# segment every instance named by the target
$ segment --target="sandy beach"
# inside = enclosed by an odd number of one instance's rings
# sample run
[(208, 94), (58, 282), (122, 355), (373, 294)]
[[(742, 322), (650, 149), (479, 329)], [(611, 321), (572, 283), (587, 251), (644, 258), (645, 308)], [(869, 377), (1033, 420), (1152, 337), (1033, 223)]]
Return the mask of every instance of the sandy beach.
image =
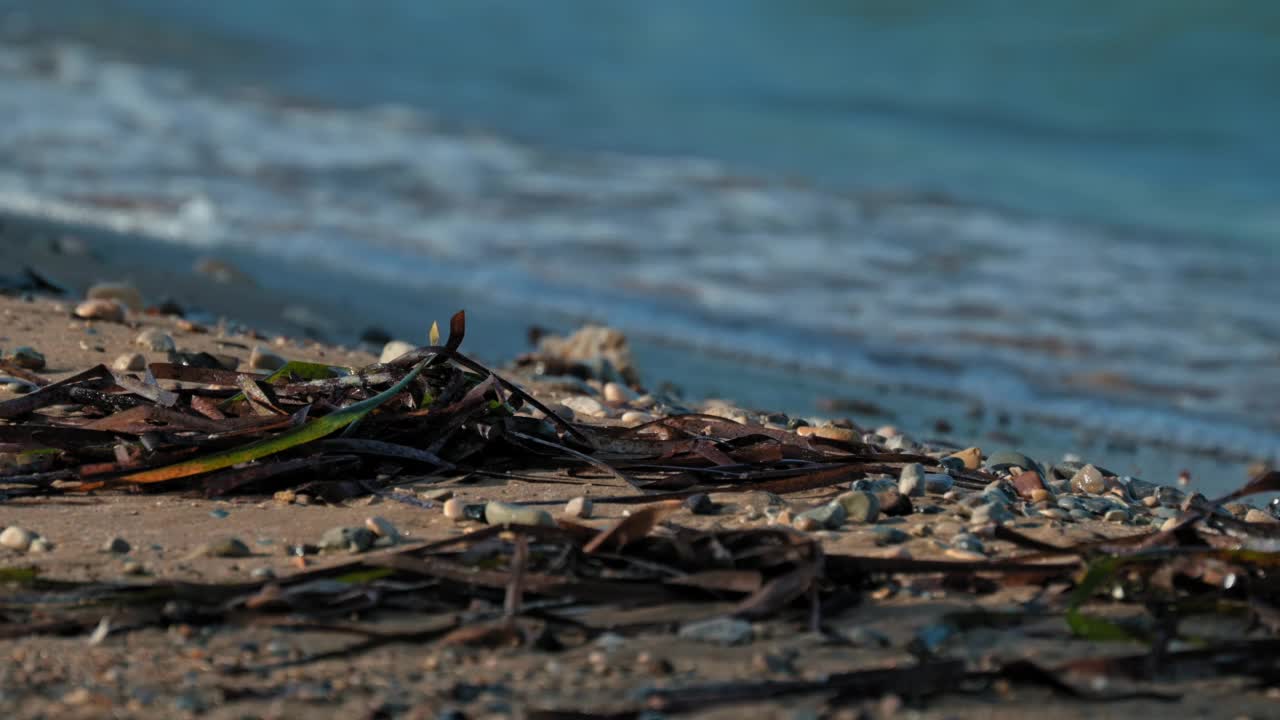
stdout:
[[(120, 434), (119, 467), (102, 488), (79, 467), (56, 484), (31, 485), (31, 451), (41, 436), (20, 433), (37, 425), (81, 428), (112, 413), (76, 401), (4, 416), (7, 465), (0, 562), (0, 704), (7, 717), (656, 717), (652, 711), (712, 717), (1025, 717), (1124, 717), (1161, 712), (1190, 717), (1267, 717), (1277, 698), (1252, 671), (1194, 671), (1196, 648), (1264, 646), (1273, 635), (1248, 612), (1186, 613), (1182, 631), (1148, 611), (1175, 598), (1154, 588), (1177, 587), (1186, 601), (1215, 597), (1239, 610), (1268, 597), (1261, 560), (1226, 554), (1208, 565), (1190, 559), (1188, 544), (1273, 554), (1276, 520), (1257, 499), (1229, 499), (1216, 509), (1190, 488), (1145, 483), (1077, 459), (1035, 458), (976, 442), (938, 444), (862, 418), (798, 418), (660, 389), (662, 380), (619, 336), (599, 332), (543, 342), (531, 356), (498, 372), (559, 416), (513, 400), (510, 421), (461, 425), (463, 435), (494, 427), (544, 428), (543, 445), (498, 455), (442, 445), (449, 467), (360, 461), (338, 474), (288, 476), (217, 495), (201, 484), (140, 486), (127, 481), (128, 468), (149, 467), (141, 429)], [(159, 380), (183, 398), (176, 409), (192, 416), (202, 382), (238, 371), (252, 383), (287, 359), (354, 369), (379, 366), (382, 342), (344, 347), (307, 338), (358, 338), (359, 307), (309, 303), (287, 313), (295, 299), (236, 274), (234, 265), (139, 265), (127, 273), (105, 259), (109, 246), (45, 237), (26, 246), (4, 245), (4, 262), (36, 268), (71, 292), (60, 298), (21, 290), (0, 299), (0, 350), (8, 369), (0, 404), (103, 363), (144, 382), (144, 369), (213, 361), (221, 374), (195, 383)], [(524, 574), (525, 552), (542, 564), (557, 542), (588, 567), (597, 560), (577, 541), (648, 515), (636, 537), (619, 540), (595, 601), (512, 582), (506, 592), (473, 593), (454, 575), (400, 574), (445, 540), (476, 549), (439, 557), (475, 573)], [(670, 570), (645, 549), (683, 538), (766, 545), (700, 569)], [(1171, 564), (1130, 577), (1115, 575), (1076, 595), (1099, 558), (1126, 556), (1143, 541), (1166, 548)], [(742, 585), (752, 557), (782, 538), (800, 548), (777, 563), (795, 563), (801, 587)], [(706, 589), (655, 604), (619, 596), (616, 583), (649, 571), (661, 579), (640, 584), (666, 592), (681, 577)], [(1165, 662), (1127, 679), (1098, 659), (1142, 656), (1157, 642)], [(142, 299), (141, 306), (86, 319), (89, 296)], [(469, 317), (465, 344), (513, 329), (480, 313)], [(128, 588), (177, 594), (154, 612), (125, 597)], [(446, 328), (450, 309), (415, 308), (420, 345), (432, 319)], [(648, 448), (680, 442), (682, 450), (624, 460), (623, 441)], [(490, 637), (473, 631), (497, 619), (527, 635)], [(1138, 627), (1124, 642), (1104, 641), (1101, 627)], [(329, 571), (375, 574), (336, 588)], [(321, 494), (349, 479), (367, 483), (347, 496)], [(511, 533), (501, 535), (498, 512), (520, 512)], [(544, 522), (559, 536), (521, 535)], [(1051, 674), (1060, 687), (1025, 669), (1023, 660)], [(539, 573), (578, 573), (553, 563)], [(140, 392), (106, 385), (108, 396)], [(205, 588), (206, 603), (181, 588)], [(1104, 618), (1081, 626), (1072, 617)]]

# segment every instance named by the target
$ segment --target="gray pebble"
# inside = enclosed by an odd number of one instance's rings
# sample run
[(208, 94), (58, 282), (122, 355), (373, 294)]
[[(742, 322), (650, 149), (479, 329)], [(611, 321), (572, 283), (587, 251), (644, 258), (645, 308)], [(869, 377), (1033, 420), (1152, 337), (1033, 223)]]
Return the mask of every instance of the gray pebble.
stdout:
[(1001, 524), (1014, 521), (1015, 517), (1012, 512), (1006, 505), (997, 503), (987, 503), (974, 508), (969, 519), (972, 524), (983, 524), (991, 522)]
[(44, 355), (29, 346), (21, 346), (14, 349), (5, 359), (21, 368), (38, 371), (44, 369), (46, 365), (46, 361)]
[(162, 352), (167, 353), (176, 350), (176, 345), (172, 337), (157, 328), (147, 328), (138, 334), (134, 340), (134, 344), (154, 352)]
[(857, 647), (872, 648), (888, 648), (891, 644), (889, 637), (875, 629), (865, 626), (857, 626), (838, 631), (845, 640)]
[(955, 534), (951, 541), (952, 547), (963, 550), (980, 553), (985, 553), (985, 548), (981, 540), (975, 535), (965, 532)]
[(240, 539), (233, 537), (225, 537), (213, 541), (207, 544), (202, 547), (202, 554), (212, 557), (248, 557), (251, 553), (249, 547)]
[(683, 502), (684, 507), (689, 510), (692, 514), (699, 515), (708, 515), (715, 514), (717, 509), (716, 505), (706, 493), (697, 493), (686, 498)]
[(984, 466), (988, 469), (996, 471), (1005, 470), (1015, 466), (1020, 467), (1025, 470), (1031, 470), (1042, 473), (1039, 464), (1033, 459), (1026, 455), (1013, 451), (998, 451), (988, 456)]
[(901, 471), (897, 488), (903, 495), (919, 497), (925, 495), (925, 473), (922, 465), (915, 463), (904, 465)]
[(930, 493), (939, 494), (947, 493), (954, 485), (954, 478), (948, 474), (932, 473), (928, 473), (924, 475), (925, 485), (925, 490)]
[(834, 501), (844, 508), (847, 522), (859, 524), (875, 523), (880, 512), (880, 503), (878, 497), (873, 493), (861, 491), (855, 491), (841, 494)]
[(1129, 519), (1129, 515), (1126, 511), (1118, 509), (1114, 509), (1106, 512), (1103, 519), (1109, 522), (1124, 523)]
[(125, 554), (130, 552), (131, 548), (130, 544), (122, 538), (118, 537), (112, 537), (105, 542), (101, 548), (101, 551), (106, 553)]
[(488, 524), (495, 525), (509, 524), (555, 526), (555, 521), (547, 511), (515, 504), (490, 501), (484, 507), (484, 519)]
[(374, 545), (376, 536), (366, 528), (360, 527), (339, 526), (330, 529), (323, 534), (318, 544), (322, 550), (337, 551), (345, 550), (354, 553), (364, 552)]
[(813, 520), (820, 527), (827, 529), (838, 529), (845, 521), (848, 513), (842, 503), (837, 500), (817, 507), (798, 514), (796, 520), (807, 519)]
[(875, 537), (875, 544), (879, 546), (892, 545), (903, 543), (910, 539), (909, 534), (896, 528), (887, 526), (880, 526), (873, 529), (873, 533)]

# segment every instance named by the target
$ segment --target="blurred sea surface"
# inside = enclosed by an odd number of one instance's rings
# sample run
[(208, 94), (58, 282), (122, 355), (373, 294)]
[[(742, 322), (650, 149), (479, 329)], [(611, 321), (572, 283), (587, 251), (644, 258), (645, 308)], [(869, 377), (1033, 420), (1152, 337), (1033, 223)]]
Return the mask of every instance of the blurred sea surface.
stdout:
[[(1028, 410), (1052, 423), (1184, 447), (1260, 456), (1280, 451), (1280, 84), (1280, 4), (1268, 2), (1098, 1), (693, 2), (285, 1), (192, 3), (163, 0), (0, 1), (0, 211), (95, 226), (214, 251), (253, 251), (278, 262), (318, 264), (349, 276), (352, 287), (432, 288), (526, 314), (531, 321), (603, 320), (644, 338), (823, 374), (851, 386), (901, 386), (970, 406)], [(783, 388), (782, 404), (804, 410), (814, 398)], [(733, 398), (738, 379), (728, 372), (717, 389)]]

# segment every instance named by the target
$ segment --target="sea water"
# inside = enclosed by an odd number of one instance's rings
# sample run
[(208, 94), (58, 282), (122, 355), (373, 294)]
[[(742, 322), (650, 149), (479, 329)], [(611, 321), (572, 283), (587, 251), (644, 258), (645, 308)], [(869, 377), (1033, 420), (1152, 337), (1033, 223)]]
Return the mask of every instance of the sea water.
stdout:
[[(0, 211), (70, 221), (221, 252), (250, 251), (277, 261), (319, 264), (358, 287), (447, 290), (545, 322), (601, 321), (666, 345), (822, 374), (831, 385), (904, 387), (964, 407), (1008, 408), (1075, 428), (1244, 457), (1274, 455), (1280, 447), (1280, 288), (1280, 145), (1273, 136), (1280, 118), (1280, 6), (1265, 2), (1000, 3), (510, 2), (279, 2), (174, 3), (163, 0), (107, 0), (28, 3), (0, 0)], [(812, 388), (798, 387), (770, 398), (797, 410), (812, 407)], [(715, 388), (729, 396), (751, 394), (728, 375)]]

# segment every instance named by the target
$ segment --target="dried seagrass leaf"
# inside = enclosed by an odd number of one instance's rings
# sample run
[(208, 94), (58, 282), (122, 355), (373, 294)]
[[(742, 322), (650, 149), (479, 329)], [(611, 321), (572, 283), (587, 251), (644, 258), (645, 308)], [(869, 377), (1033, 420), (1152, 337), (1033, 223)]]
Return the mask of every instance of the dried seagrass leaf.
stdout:
[(372, 397), (321, 418), (314, 419), (281, 435), (240, 447), (169, 466), (135, 473), (118, 478), (117, 482), (148, 484), (201, 474), (262, 458), (322, 438), (358, 420), (402, 391), (416, 378), (430, 359), (421, 362), (395, 385)]
[(583, 547), (583, 553), (590, 554), (603, 550), (620, 550), (630, 543), (647, 536), (662, 520), (679, 510), (683, 505), (678, 499), (656, 503), (640, 508), (598, 535)]

